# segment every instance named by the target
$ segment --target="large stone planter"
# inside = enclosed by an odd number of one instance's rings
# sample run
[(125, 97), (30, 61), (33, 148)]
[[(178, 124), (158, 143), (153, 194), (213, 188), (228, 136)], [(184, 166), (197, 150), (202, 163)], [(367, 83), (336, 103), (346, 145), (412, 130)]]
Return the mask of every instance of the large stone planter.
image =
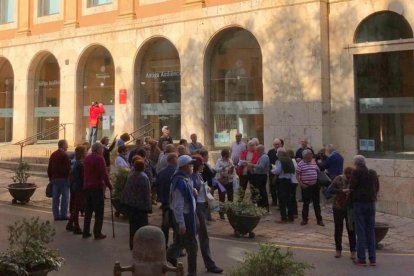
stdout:
[(34, 183), (16, 183), (8, 185), (8, 188), (9, 192), (13, 198), (12, 203), (15, 204), (19, 202), (22, 204), (28, 203), (31, 197), (34, 193), (37, 187)]
[(375, 225), (375, 232), (376, 244), (378, 249), (382, 249), (383, 247), (384, 246), (379, 244), (385, 237), (388, 232), (390, 225), (386, 224), (387, 223), (376, 222)]
[(47, 270), (38, 270), (29, 272), (28, 276), (47, 276), (47, 275), (49, 272), (49, 270), (45, 269)]
[(234, 235), (237, 237), (248, 234), (250, 238), (254, 238), (255, 237), (255, 233), (253, 231), (260, 221), (261, 217), (262, 216), (245, 216), (237, 215), (230, 211), (227, 212), (228, 219), (230, 224), (234, 230)]

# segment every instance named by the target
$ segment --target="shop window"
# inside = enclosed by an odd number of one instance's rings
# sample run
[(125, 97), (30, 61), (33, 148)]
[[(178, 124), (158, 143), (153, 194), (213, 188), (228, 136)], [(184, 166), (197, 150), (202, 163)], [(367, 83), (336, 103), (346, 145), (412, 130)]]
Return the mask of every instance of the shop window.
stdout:
[[(367, 156), (390, 158), (414, 158), (414, 77), (414, 51), (408, 51), (383, 52), (355, 55), (354, 60), (355, 83), (358, 131), (358, 146), (359, 152)], [(410, 26), (402, 16), (392, 12), (385, 12), (376, 14), (363, 21), (357, 29), (356, 42), (383, 40), (390, 40), (414, 37)]]
[(5, 24), (9, 23), (14, 22), (14, 18), (15, 0), (0, 0), (0, 24)]
[(234, 28), (223, 32), (216, 38), (211, 49), (210, 59), (207, 64), (208, 72), (210, 107), (210, 129), (212, 132), (213, 145), (217, 148), (229, 146), (233, 140), (237, 132), (242, 133), (245, 138), (257, 137), (261, 141), (263, 141), (263, 98), (262, 75), (262, 58), (260, 46), (254, 36), (246, 30), (238, 28)]
[(0, 59), (0, 142), (7, 142), (11, 141), (12, 137), (13, 113), (13, 106), (14, 76), (13, 71), (11, 65), (8, 61), (4, 59)]
[(88, 122), (89, 118), (89, 108), (93, 102), (103, 103), (106, 112), (100, 116), (98, 127), (98, 141), (104, 136), (113, 137), (115, 118), (115, 103), (114, 99), (115, 95), (115, 76), (114, 63), (111, 54), (105, 47), (98, 46), (88, 52), (85, 57), (85, 64), (81, 73), (83, 81), (82, 83), (83, 95), (82, 108), (83, 106), (83, 127), (85, 136), (81, 137), (88, 142), (89, 132)]
[(57, 14), (59, 14), (59, 8), (60, 10), (59, 4), (60, 6), (60, 0), (38, 0), (38, 15), (39, 17)]
[(394, 12), (386, 11), (384, 12), (380, 12), (370, 16), (361, 22), (357, 29), (355, 37), (355, 42), (360, 43), (378, 41), (397, 40), (402, 39), (413, 38), (413, 32), (409, 24), (403, 16)]
[(107, 4), (111, 4), (112, 2), (112, 0), (88, 0), (88, 4), (87, 6), (88, 8), (98, 6)]
[(142, 125), (150, 122), (156, 131), (154, 135), (157, 139), (161, 134), (161, 128), (165, 125), (169, 126), (170, 132), (173, 139), (178, 140), (180, 136), (181, 120), (181, 86), (180, 63), (178, 52), (172, 43), (165, 39), (154, 39), (146, 45), (141, 56), (141, 60), (136, 62), (136, 74), (137, 78), (136, 85), (136, 91), (139, 91), (140, 111), (141, 116), (137, 120), (137, 126)]
[[(59, 126), (59, 115), (60, 93), (60, 70), (59, 65), (56, 59), (53, 55), (50, 54), (43, 58), (37, 68), (35, 77), (34, 106), (34, 116), (35, 132), (38, 133), (43, 132), (51, 128)], [(55, 140), (59, 138), (59, 133), (56, 132), (41, 138), (41, 140)]]

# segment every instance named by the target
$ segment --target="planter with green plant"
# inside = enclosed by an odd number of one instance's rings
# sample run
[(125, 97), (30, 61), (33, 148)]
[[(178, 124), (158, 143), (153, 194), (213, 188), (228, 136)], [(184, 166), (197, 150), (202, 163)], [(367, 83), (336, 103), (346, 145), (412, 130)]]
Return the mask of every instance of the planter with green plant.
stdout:
[(113, 189), (111, 201), (113, 206), (115, 209), (115, 216), (118, 217), (121, 215), (126, 216), (126, 211), (123, 207), (120, 201), (122, 193), (126, 183), (129, 173), (129, 171), (123, 170), (118, 170), (116, 173), (112, 174), (113, 185)]
[(29, 172), (30, 168), (29, 164), (25, 162), (20, 162), (14, 170), (15, 175), (12, 178), (13, 184), (8, 185), (8, 189), (13, 198), (12, 203), (15, 204), (18, 202), (24, 204), (28, 202), (35, 191), (37, 187), (34, 183), (27, 183), (27, 181), (30, 176)]
[(244, 191), (240, 187), (238, 200), (231, 202), (226, 202), (224, 206), (229, 222), (232, 227), (234, 231), (234, 235), (237, 237), (248, 234), (250, 238), (254, 238), (256, 233), (252, 232), (259, 223), (261, 218), (266, 212), (266, 210), (257, 206), (257, 204), (252, 202), (252, 200), (247, 200), (244, 196)]
[(59, 269), (65, 260), (63, 259), (56, 250), (50, 249), (47, 245), (52, 241), (56, 231), (51, 226), (49, 221), (43, 222), (37, 217), (29, 220), (24, 219), (16, 222), (8, 227), (9, 238), (8, 236), (9, 246), (5, 252), (0, 252), (0, 276), (21, 276), (25, 275), (32, 276), (40, 276), (47, 275), (50, 271)]
[(255, 275), (268, 276), (283, 276), (287, 275), (292, 276), (301, 276), (305, 275), (306, 270), (313, 268), (313, 266), (307, 263), (299, 262), (294, 260), (293, 253), (287, 249), (286, 251), (274, 245), (268, 244), (260, 244), (258, 252), (250, 252), (246, 254), (242, 264), (238, 267), (231, 270), (227, 275), (232, 276), (251, 276)]

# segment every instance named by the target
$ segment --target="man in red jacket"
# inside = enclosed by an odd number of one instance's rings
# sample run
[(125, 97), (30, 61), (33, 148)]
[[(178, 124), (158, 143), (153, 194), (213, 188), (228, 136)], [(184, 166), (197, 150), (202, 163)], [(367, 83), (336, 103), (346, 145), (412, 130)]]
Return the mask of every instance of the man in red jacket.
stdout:
[(102, 103), (95, 102), (90, 106), (89, 111), (89, 128), (90, 126), (89, 135), (89, 142), (91, 145), (95, 143), (97, 139), (97, 130), (99, 122), (99, 118), (101, 114), (105, 112), (105, 111), (104, 107)]
[(66, 140), (60, 140), (58, 143), (58, 150), (52, 153), (50, 157), (47, 171), (49, 179), (52, 184), (52, 208), (53, 212), (54, 220), (67, 220), (68, 203), (69, 187), (69, 183), (68, 179), (71, 168), (70, 161), (68, 156), (66, 152), (68, 147), (68, 144)]
[(85, 158), (84, 163), (84, 182), (83, 187), (85, 191), (85, 197), (86, 201), (85, 206), (85, 214), (84, 221), (83, 238), (88, 238), (91, 236), (90, 229), (91, 220), (93, 211), (95, 214), (95, 220), (93, 232), (95, 240), (105, 239), (107, 235), (103, 235), (101, 231), (102, 229), (104, 213), (104, 198), (105, 186), (112, 190), (112, 186), (110, 182), (106, 167), (105, 161), (103, 157), (103, 145), (100, 143), (96, 143), (92, 145), (92, 153)]

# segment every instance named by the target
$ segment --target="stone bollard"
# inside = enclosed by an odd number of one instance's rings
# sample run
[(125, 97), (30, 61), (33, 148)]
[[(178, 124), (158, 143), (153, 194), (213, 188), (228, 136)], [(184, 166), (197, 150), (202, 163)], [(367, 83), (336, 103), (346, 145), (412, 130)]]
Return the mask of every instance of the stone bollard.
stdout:
[(180, 276), (184, 275), (183, 263), (178, 263), (177, 268), (173, 267), (167, 265), (166, 256), (166, 251), (165, 238), (163, 232), (158, 227), (150, 226), (146, 226), (140, 228), (135, 234), (134, 238), (133, 255), (133, 265), (126, 267), (121, 267), (120, 263), (116, 261), (114, 268), (114, 276), (121, 276), (123, 272), (132, 272), (134, 276), (145, 276), (164, 275), (168, 272), (175, 272), (175, 275)]

